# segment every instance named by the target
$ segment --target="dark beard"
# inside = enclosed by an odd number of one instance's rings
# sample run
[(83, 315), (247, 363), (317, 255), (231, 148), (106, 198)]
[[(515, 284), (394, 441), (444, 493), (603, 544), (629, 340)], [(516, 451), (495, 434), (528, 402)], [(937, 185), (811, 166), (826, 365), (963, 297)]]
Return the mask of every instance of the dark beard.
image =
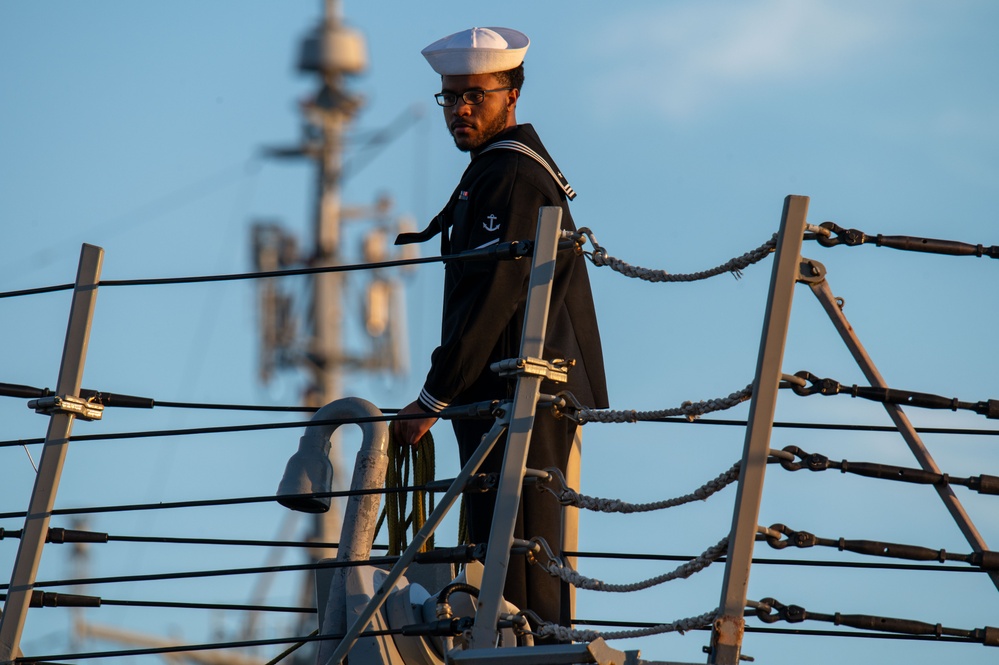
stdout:
[(450, 132), (457, 148), (463, 152), (467, 152), (476, 150), (502, 131), (506, 128), (506, 112), (505, 109), (502, 113), (498, 113), (489, 123), (482, 126), (482, 130), (479, 135), (475, 140), (463, 144), (459, 144), (458, 139)]

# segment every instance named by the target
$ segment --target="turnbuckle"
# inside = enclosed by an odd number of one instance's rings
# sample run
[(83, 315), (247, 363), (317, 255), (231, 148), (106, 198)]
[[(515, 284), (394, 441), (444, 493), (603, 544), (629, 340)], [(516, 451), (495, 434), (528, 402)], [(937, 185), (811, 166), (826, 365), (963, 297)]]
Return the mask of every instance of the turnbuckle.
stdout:
[(869, 236), (856, 229), (845, 229), (830, 221), (822, 223), (810, 237), (826, 248), (841, 244), (849, 246), (855, 246), (867, 243), (873, 243), (877, 246), (906, 251), (961, 256), (970, 256), (999, 258), (999, 245), (986, 246), (958, 241), (900, 235), (888, 236), (881, 234)]
[(806, 371), (799, 371), (791, 377), (784, 376), (781, 386), (789, 386), (797, 395), (806, 396), (817, 394), (827, 395), (847, 394), (854, 398), (859, 398), (883, 403), (932, 409), (944, 409), (955, 411), (960, 409), (969, 410), (992, 419), (999, 419), (999, 399), (991, 399), (974, 402), (961, 401), (957, 398), (951, 398), (929, 393), (917, 392), (877, 386), (844, 385), (832, 379), (818, 377)]
[(969, 629), (948, 628), (941, 625), (914, 620), (862, 614), (844, 614), (837, 612), (832, 614), (809, 612), (799, 605), (785, 605), (773, 598), (769, 597), (757, 601), (748, 601), (747, 606), (752, 607), (758, 619), (765, 623), (773, 623), (783, 620), (793, 624), (808, 620), (820, 621), (863, 630), (914, 635), (931, 635), (936, 637), (949, 636), (962, 638), (969, 641), (981, 643), (986, 646), (999, 646), (999, 629), (987, 626), (983, 628)]

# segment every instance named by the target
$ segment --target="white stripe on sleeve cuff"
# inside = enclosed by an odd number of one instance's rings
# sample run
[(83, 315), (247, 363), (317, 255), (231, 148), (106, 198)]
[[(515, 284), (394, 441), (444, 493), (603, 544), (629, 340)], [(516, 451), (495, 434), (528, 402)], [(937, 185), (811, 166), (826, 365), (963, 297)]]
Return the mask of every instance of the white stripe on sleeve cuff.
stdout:
[(427, 392), (426, 387), (420, 391), (419, 402), (435, 413), (438, 413), (448, 406), (447, 402), (440, 401)]

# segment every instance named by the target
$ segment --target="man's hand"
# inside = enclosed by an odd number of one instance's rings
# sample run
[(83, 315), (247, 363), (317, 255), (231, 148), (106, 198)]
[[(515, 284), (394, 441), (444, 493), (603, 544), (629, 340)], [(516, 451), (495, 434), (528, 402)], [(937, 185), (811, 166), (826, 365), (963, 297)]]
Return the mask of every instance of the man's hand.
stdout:
[(398, 416), (419, 414), (427, 417), (416, 419), (402, 419), (394, 421), (394, 430), (400, 442), (406, 445), (415, 446), (437, 421), (437, 417), (431, 416), (414, 401), (399, 411)]

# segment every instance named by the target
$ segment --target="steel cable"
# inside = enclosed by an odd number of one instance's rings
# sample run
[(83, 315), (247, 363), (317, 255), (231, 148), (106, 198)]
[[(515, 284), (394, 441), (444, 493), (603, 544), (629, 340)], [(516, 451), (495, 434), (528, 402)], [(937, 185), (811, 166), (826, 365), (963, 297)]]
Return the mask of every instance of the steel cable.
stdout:
[[(48, 513), (53, 516), (62, 515), (90, 514), (116, 512), (126, 512), (201, 507), (225, 506), (258, 503), (276, 502), (279, 497), (275, 495), (260, 496), (168, 502), (75, 508), (55, 509)], [(434, 485), (394, 488), (378, 488), (354, 490), (345, 490), (294, 495), (297, 498), (342, 498), (372, 494), (405, 492), (419, 490), (434, 491), (440, 486)], [(24, 510), (15, 512), (0, 513), (0, 519), (23, 518), (28, 515)], [(441, 481), (441, 487), (447, 481)], [(280, 498), (287, 498), (292, 495), (287, 495)]]

